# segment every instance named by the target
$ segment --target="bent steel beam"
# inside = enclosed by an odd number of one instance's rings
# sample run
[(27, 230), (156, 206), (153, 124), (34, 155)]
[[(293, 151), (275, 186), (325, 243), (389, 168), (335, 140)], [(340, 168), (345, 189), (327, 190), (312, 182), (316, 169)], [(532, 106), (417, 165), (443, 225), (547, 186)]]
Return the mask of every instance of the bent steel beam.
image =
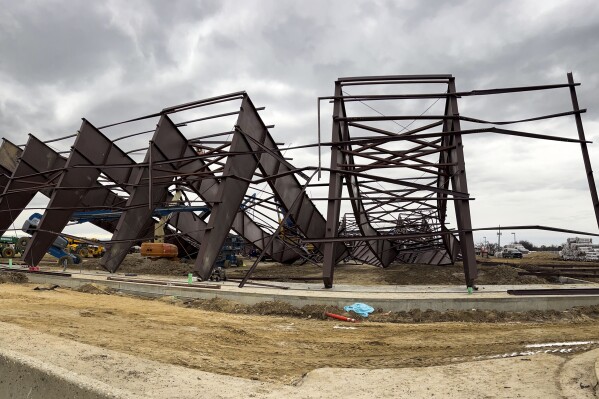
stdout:
[(598, 196), (589, 155), (581, 116), (579, 112), (580, 111), (572, 72), (566, 74), (570, 87), (570, 91), (572, 106), (575, 113), (574, 114), (578, 135), (580, 142), (581, 150), (590, 193), (598, 227), (599, 227), (599, 198)]
[[(12, 209), (0, 219), (8, 225), (13, 223), (15, 218), (25, 209), (37, 191), (39, 191), (47, 197), (51, 197), (53, 192), (53, 186), (45, 186), (47, 173), (52, 173), (52, 170), (46, 169), (48, 164), (44, 165), (36, 164), (32, 162), (27, 162), (27, 159), (36, 159), (32, 154), (37, 153), (38, 156), (47, 159), (54, 159), (55, 163), (50, 163), (50, 168), (58, 167), (63, 168), (66, 159), (49, 147), (35, 137), (31, 135), (26, 148), (30, 148), (25, 155), (25, 161), (16, 158), (17, 153), (20, 157), (24, 152), (18, 147), (6, 140), (3, 144), (2, 148), (6, 149), (8, 145), (8, 151), (0, 150), (0, 166), (8, 168), (15, 168), (12, 170), (7, 170), (15, 177), (15, 181), (7, 188), (7, 191), (18, 190), (18, 186), (19, 180), (25, 180), (31, 184), (27, 190), (17, 193), (22, 195), (17, 198), (21, 201), (13, 202), (17, 207)], [(102, 205), (109, 207), (122, 202), (120, 198), (98, 183), (94, 182), (96, 193), (106, 200)], [(115, 224), (109, 221), (95, 220), (90, 223), (109, 231), (114, 231)], [(86, 207), (92, 205), (87, 197), (82, 200), (81, 206)], [(10, 196), (15, 193), (11, 192), (7, 194), (10, 202)]]
[[(295, 225), (304, 236), (312, 238), (321, 238), (325, 236), (326, 226), (326, 220), (309, 197), (296, 177), (296, 173), (292, 172), (297, 169), (287, 162), (259, 115), (250, 98), (247, 95), (244, 99), (245, 107), (243, 116), (249, 130), (245, 130), (242, 126), (238, 125), (239, 131), (243, 135), (250, 152), (255, 152), (255, 157), (258, 161), (257, 165), (262, 175), (272, 177), (267, 182), (279, 202), (288, 210)], [(340, 246), (335, 255), (338, 260), (348, 254), (346, 247)], [(316, 248), (322, 253), (322, 246), (317, 243)]]
[[(214, 264), (227, 235), (231, 229), (237, 212), (242, 203), (257, 165), (258, 161), (251, 153), (251, 149), (241, 134), (237, 130), (230, 146), (230, 152), (238, 154), (227, 158), (220, 184), (216, 196), (217, 201), (214, 205), (205, 235), (205, 244), (201, 247), (193, 270), (204, 280), (209, 278)], [(253, 108), (249, 102), (247, 95), (244, 95), (239, 116), (236, 125), (243, 131), (258, 130), (260, 135), (264, 135), (266, 128), (254, 118), (247, 116)]]
[[(157, 130), (154, 136), (162, 138), (163, 134), (170, 140), (170, 144), (163, 144), (169, 147), (171, 153), (158, 151), (163, 157), (152, 156), (153, 163), (159, 162), (162, 170), (162, 176), (179, 173), (191, 175), (185, 179), (185, 184), (210, 205), (216, 202), (220, 182), (206, 166), (195, 150), (166, 115), (161, 121), (162, 130), (167, 132), (159, 135)], [(282, 242), (278, 240), (269, 248), (265, 248), (264, 243), (268, 241), (269, 234), (265, 232), (248, 216), (237, 208), (233, 225), (233, 229), (247, 241), (270, 254), (278, 261), (290, 261), (298, 258), (297, 254), (285, 248)], [(205, 242), (204, 235), (208, 224), (194, 214), (184, 213), (179, 213), (169, 220), (169, 224), (182, 233), (193, 238), (199, 243)], [(101, 262), (109, 271), (115, 271), (130, 247), (125, 243), (120, 245), (113, 245)], [(130, 209), (121, 216), (123, 231), (113, 236), (113, 240), (131, 240), (139, 226), (133, 222), (138, 216), (133, 216)], [(137, 193), (137, 198), (142, 198), (145, 192), (149, 192), (148, 188), (142, 189), (138, 185), (147, 186), (149, 178), (149, 172), (146, 177), (139, 177), (131, 183), (131, 194)], [(169, 159), (186, 159), (186, 161), (170, 162), (160, 162)], [(154, 181), (159, 180), (161, 176), (154, 174), (154, 167), (152, 171)], [(144, 204), (144, 199), (136, 199), (138, 205)], [(154, 139), (153, 149), (160, 149)], [(193, 177), (197, 173), (202, 173), (201, 177)], [(146, 156), (146, 164), (150, 157)], [(180, 152), (176, 154), (175, 147)], [(111, 174), (106, 170), (107, 175)], [(140, 211), (135, 213), (144, 213)]]
[(132, 190), (126, 205), (127, 209), (120, 216), (113, 238), (114, 242), (99, 262), (103, 267), (112, 272), (116, 271), (131, 247), (131, 243), (136, 241), (140, 232), (152, 218), (153, 210), (160, 204), (165, 202), (169, 193), (168, 187), (173, 184), (172, 170), (179, 168), (175, 165), (171, 165), (161, 162), (173, 159), (179, 159), (185, 150), (177, 136), (177, 128), (167, 116), (163, 115), (160, 119), (144, 160), (144, 166), (137, 169)]
[[(467, 286), (472, 287), (478, 274), (474, 245), (470, 212), (469, 201), (463, 198), (457, 198), (454, 202), (456, 221), (459, 231), (459, 240)], [(449, 138), (449, 145), (453, 146), (448, 155), (448, 159), (452, 164), (449, 168), (453, 190), (464, 194), (468, 194), (468, 190), (462, 140), (460, 132), (461, 128), (459, 118), (444, 121), (444, 130), (455, 133), (450, 136), (444, 136)], [(446, 101), (446, 109), (445, 114), (448, 116), (459, 116), (457, 101), (456, 96), (449, 96)], [(452, 77), (449, 81), (448, 88), (448, 94), (456, 93), (455, 82), (455, 78)]]
[[(37, 264), (56, 236), (67, 224), (73, 212), (78, 208), (96, 207), (110, 209), (118, 209), (126, 205), (127, 198), (121, 198), (96, 181), (101, 172), (126, 192), (132, 191), (130, 181), (137, 167), (135, 162), (123, 151), (88, 122), (84, 121), (68, 161), (63, 176), (52, 193), (51, 201), (43, 216), (37, 231), (33, 236), (25, 252), (24, 257), (30, 264)], [(201, 235), (196, 225), (199, 219), (193, 213), (184, 213), (169, 221), (169, 225), (182, 232), (180, 234), (185, 241), (197, 243), (201, 240)], [(153, 222), (150, 218), (137, 234), (137, 239), (148, 238), (153, 235)], [(112, 221), (95, 220), (91, 223), (114, 233), (117, 222)], [(79, 192), (79, 196), (72, 196), (73, 191)], [(82, 193), (86, 196), (79, 202)], [(94, 182), (90, 188), (89, 182)], [(128, 165), (132, 167), (122, 167)]]
[(23, 150), (8, 140), (3, 138), (3, 142), (0, 146), (0, 192), (3, 192), (12, 174), (16, 168), (19, 158), (22, 154)]
[[(256, 169), (259, 168), (263, 176), (271, 176), (268, 182), (276, 197), (285, 208), (292, 211), (291, 216), (299, 230), (307, 236), (324, 237), (325, 225), (324, 219), (312, 202), (304, 192), (296, 177), (291, 172), (293, 168), (285, 161), (248, 95), (244, 95), (239, 116), (236, 125), (236, 130), (229, 151), (234, 154), (228, 157), (224, 168), (223, 175), (206, 233), (205, 243), (200, 250), (194, 269), (199, 276), (204, 279), (208, 278), (229, 230), (233, 227), (235, 212), (240, 206)], [(299, 196), (299, 206), (293, 206)]]
[[(111, 154), (112, 141), (105, 139), (93, 125), (84, 119), (68, 159), (64, 165), (64, 170), (61, 174), (51, 195), (48, 208), (42, 217), (25, 250), (23, 256), (26, 263), (32, 265), (37, 265), (60, 233), (68, 223), (74, 211), (81, 208), (106, 206), (110, 207), (122, 205), (122, 201), (108, 189), (102, 189), (97, 181), (101, 173), (100, 168), (92, 168), (96, 165), (104, 165)], [(93, 190), (94, 186), (99, 189)]]
[(0, 200), (0, 235), (4, 234), (18, 216), (28, 205), (38, 192), (43, 192), (50, 188), (55, 180), (60, 176), (66, 160), (32, 134), (29, 138), (12, 174), (5, 187)]

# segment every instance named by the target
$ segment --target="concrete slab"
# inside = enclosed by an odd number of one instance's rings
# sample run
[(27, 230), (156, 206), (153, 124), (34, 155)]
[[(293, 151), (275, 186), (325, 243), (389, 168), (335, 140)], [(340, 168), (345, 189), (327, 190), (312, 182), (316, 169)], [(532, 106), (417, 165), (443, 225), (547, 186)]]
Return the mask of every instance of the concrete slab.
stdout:
[[(218, 285), (221, 289), (169, 286), (168, 282), (184, 282), (183, 278), (161, 278), (166, 285), (161, 285), (135, 282), (135, 277), (130, 277), (130, 282), (107, 280), (108, 274), (100, 273), (80, 273), (67, 277), (36, 274), (28, 274), (30, 282), (57, 284), (64, 287), (76, 288), (89, 283), (98, 283), (125, 293), (152, 297), (167, 296), (194, 299), (208, 299), (216, 297), (250, 305), (266, 301), (284, 301), (298, 308), (310, 304), (343, 306), (357, 302), (362, 302), (385, 311), (408, 311), (416, 309), (441, 311), (454, 310), (469, 310), (473, 309), (518, 312), (537, 310), (554, 310), (563, 311), (573, 307), (599, 305), (599, 295), (587, 295), (565, 296), (558, 295), (526, 296), (513, 296), (507, 294), (507, 290), (516, 288), (521, 289), (545, 288), (564, 289), (562, 285), (479, 286), (479, 291), (469, 295), (463, 286), (358, 286), (340, 285), (328, 290), (317, 284), (277, 283), (290, 289), (249, 286), (239, 289), (235, 283), (208, 283)], [(566, 288), (598, 288), (597, 284), (568, 284)], [(138, 276), (144, 279), (157, 276)]]

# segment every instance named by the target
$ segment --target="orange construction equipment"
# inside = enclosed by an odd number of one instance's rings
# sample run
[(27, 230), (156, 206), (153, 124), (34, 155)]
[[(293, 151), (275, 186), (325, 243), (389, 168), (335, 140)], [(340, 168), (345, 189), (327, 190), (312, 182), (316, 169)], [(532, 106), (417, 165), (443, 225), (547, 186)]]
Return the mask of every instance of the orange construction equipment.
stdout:
[(176, 245), (164, 243), (154, 243), (146, 242), (141, 244), (141, 255), (146, 257), (167, 258), (173, 258), (178, 256), (178, 249)]

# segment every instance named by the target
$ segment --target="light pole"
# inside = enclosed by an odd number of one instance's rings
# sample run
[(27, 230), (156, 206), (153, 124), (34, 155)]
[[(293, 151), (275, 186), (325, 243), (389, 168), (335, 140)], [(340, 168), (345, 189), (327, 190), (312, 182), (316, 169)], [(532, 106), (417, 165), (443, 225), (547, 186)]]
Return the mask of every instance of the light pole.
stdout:
[(512, 232), (514, 233), (510, 233), (513, 235), (514, 240), (514, 244), (516, 244), (516, 233)]

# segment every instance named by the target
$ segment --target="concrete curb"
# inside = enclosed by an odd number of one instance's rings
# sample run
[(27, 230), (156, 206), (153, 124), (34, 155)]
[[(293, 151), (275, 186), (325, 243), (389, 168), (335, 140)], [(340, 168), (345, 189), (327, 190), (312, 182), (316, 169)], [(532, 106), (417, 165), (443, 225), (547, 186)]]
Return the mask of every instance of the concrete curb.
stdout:
[(49, 364), (32, 357), (14, 352), (7, 349), (0, 349), (0, 397), (5, 398), (51, 399), (56, 398), (109, 399), (142, 399), (138, 396), (110, 386), (104, 383), (57, 366)]
[(59, 276), (28, 274), (29, 282), (41, 284), (48, 283), (75, 289), (86, 284), (100, 284), (125, 293), (151, 297), (172, 296), (189, 299), (202, 299), (221, 298), (249, 305), (253, 305), (260, 302), (276, 300), (286, 302), (296, 307), (314, 304), (342, 307), (355, 302), (363, 302), (386, 311), (409, 311), (414, 309), (439, 311), (458, 310), (487, 310), (515, 312), (557, 310), (562, 311), (575, 307), (599, 305), (599, 295), (555, 296), (512, 296), (505, 293), (495, 293), (491, 295), (481, 292), (470, 295), (463, 293), (450, 293), (429, 295), (417, 292), (404, 293), (345, 291), (347, 292), (316, 290), (282, 290), (274, 288), (250, 289), (233, 289), (229, 287), (221, 289), (197, 288), (147, 284), (134, 282), (124, 282), (81, 277), (73, 278)]

